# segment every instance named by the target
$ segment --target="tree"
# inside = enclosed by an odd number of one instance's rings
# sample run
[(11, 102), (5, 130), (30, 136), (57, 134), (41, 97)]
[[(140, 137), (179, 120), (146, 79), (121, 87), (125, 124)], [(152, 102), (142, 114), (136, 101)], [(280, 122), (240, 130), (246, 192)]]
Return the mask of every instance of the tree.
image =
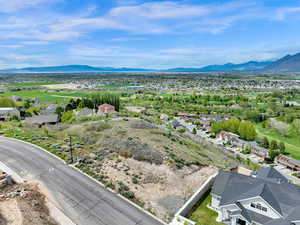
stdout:
[(197, 132), (196, 128), (193, 128), (192, 132), (193, 134), (197, 134)]
[(279, 144), (280, 153), (283, 154), (285, 153), (285, 149), (286, 149), (284, 142), (281, 141)]
[(240, 120), (237, 118), (233, 118), (231, 119), (230, 119), (226, 121), (224, 121), (227, 125), (227, 127), (228, 131), (234, 133), (238, 133), (238, 131), (240, 124)]
[(240, 124), (238, 131), (239, 134), (242, 139), (249, 141), (253, 141), (255, 138), (257, 134), (254, 126), (251, 122), (247, 121), (242, 121)]
[(71, 111), (67, 111), (63, 113), (61, 118), (61, 122), (66, 123), (72, 123), (73, 121), (73, 112)]
[(60, 106), (58, 106), (55, 111), (55, 112), (59, 117), (59, 119), (62, 115), (64, 111), (64, 108)]
[(269, 152), (269, 156), (272, 161), (274, 161), (274, 159), (281, 153), (277, 150), (270, 149)]
[(14, 107), (18, 106), (16, 104), (12, 99), (4, 97), (1, 97), (0, 100), (0, 107)]
[(276, 140), (272, 140), (269, 147), (271, 151), (272, 150), (277, 150), (278, 149), (278, 145)]
[(267, 137), (265, 135), (262, 140), (262, 147), (263, 147), (268, 149), (269, 147), (269, 141)]

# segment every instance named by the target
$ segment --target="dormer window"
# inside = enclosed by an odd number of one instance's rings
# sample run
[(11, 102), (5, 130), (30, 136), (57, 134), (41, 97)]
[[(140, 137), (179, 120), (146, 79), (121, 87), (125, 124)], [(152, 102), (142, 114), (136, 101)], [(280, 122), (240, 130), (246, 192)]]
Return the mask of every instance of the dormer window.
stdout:
[(252, 203), (249, 205), (253, 208), (260, 210), (264, 212), (267, 212), (267, 208), (262, 206), (260, 203), (255, 204), (257, 203)]

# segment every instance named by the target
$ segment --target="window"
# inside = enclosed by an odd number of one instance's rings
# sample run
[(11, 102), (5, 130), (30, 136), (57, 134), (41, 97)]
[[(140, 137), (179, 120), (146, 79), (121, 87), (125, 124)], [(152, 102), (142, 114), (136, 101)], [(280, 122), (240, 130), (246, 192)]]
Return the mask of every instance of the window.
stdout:
[(256, 206), (257, 209), (262, 210), (262, 208), (261, 204), (258, 203)]
[(255, 204), (257, 203), (251, 203), (250, 205), (251, 207), (262, 211), (267, 212), (267, 208), (262, 206), (260, 203)]

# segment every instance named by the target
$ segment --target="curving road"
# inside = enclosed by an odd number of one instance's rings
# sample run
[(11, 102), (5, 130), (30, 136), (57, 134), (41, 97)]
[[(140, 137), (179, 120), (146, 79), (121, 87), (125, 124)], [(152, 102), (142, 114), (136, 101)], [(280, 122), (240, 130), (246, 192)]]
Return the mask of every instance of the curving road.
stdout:
[(95, 181), (77, 171), (77, 170), (67, 165), (62, 161), (35, 146), (12, 139), (0, 137), (0, 161), (23, 178), (25, 179), (29, 177), (42, 183), (49, 191), (55, 200), (57, 207), (77, 225), (163, 225), (163, 223), (134, 206), (118, 196), (104, 188)]

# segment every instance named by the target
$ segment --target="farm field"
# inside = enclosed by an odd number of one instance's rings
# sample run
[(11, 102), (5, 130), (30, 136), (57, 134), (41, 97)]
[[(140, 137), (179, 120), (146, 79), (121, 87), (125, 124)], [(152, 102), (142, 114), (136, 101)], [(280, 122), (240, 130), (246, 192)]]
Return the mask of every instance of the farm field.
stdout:
[(60, 82), (44, 81), (40, 81), (42, 82), (29, 82), (15, 83), (9, 84), (8, 87), (14, 87), (18, 88), (25, 87), (37, 87), (45, 85), (50, 85), (59, 84), (63, 84)]
[(269, 128), (262, 128), (261, 124), (257, 124), (259, 125), (256, 125), (256, 130), (259, 136), (265, 136), (270, 140), (275, 140), (284, 142), (286, 147), (286, 152), (290, 154), (291, 157), (296, 159), (299, 160), (300, 160), (300, 141), (299, 137), (292, 135), (294, 136), (288, 136), (286, 137), (279, 134), (276, 130)]
[(16, 95), (26, 99), (29, 98), (36, 98), (40, 100), (38, 101), (45, 102), (62, 102), (69, 101), (72, 97), (76, 98), (77, 97), (83, 97), (88, 95), (88, 93), (70, 92), (47, 91), (38, 90), (28, 90), (30, 91), (25, 91), (7, 92), (5, 93), (0, 95), (1, 96), (9, 97), (10, 96)]

